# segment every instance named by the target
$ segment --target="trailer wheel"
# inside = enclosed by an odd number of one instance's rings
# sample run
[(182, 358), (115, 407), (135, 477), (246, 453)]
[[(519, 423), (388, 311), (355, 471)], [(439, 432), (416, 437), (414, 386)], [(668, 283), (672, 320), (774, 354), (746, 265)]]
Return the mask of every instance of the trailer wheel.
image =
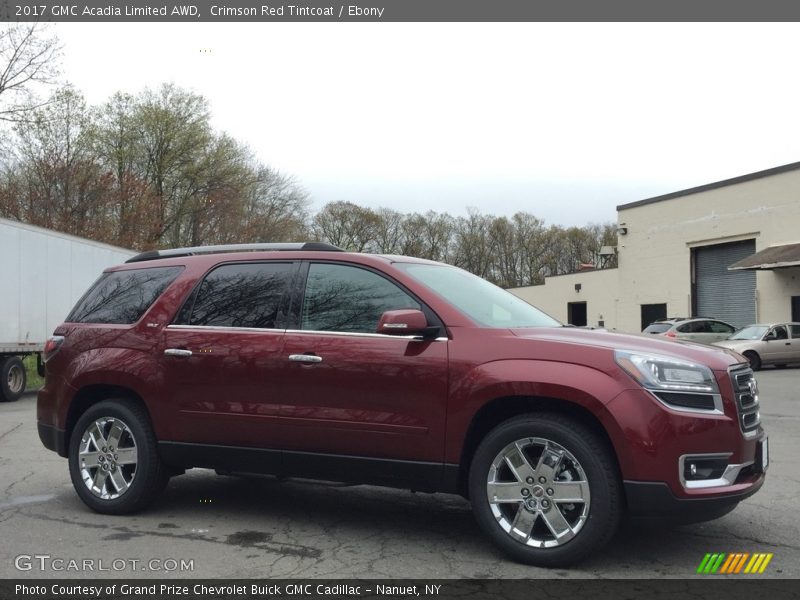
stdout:
[(14, 401), (18, 399), (25, 390), (27, 381), (25, 368), (20, 357), (16, 356), (8, 356), (10, 357), (0, 358), (0, 400), (5, 401)]

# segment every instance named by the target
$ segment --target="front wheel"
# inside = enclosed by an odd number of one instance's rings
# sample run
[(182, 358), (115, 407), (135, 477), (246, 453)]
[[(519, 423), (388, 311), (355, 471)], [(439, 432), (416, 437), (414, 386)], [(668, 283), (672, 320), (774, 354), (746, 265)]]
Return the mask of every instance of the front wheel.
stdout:
[(73, 431), (69, 446), (69, 469), (74, 488), (85, 504), (97, 512), (109, 514), (125, 514), (142, 509), (159, 495), (168, 481), (168, 471), (158, 456), (156, 439), (145, 410), (136, 403), (123, 399), (114, 399), (101, 402), (90, 407), (79, 419)]
[(519, 562), (546, 567), (563, 567), (577, 562), (609, 541), (617, 529), (622, 509), (621, 486), (615, 462), (606, 445), (596, 434), (572, 419), (555, 414), (518, 416), (499, 425), (488, 434), (478, 447), (470, 468), (469, 489), (474, 513), (479, 525), (502, 550)]
[(761, 360), (759, 356), (756, 352), (752, 351), (746, 351), (743, 355), (748, 359), (750, 366), (753, 370), (753, 371), (757, 371), (761, 369), (762, 364)]

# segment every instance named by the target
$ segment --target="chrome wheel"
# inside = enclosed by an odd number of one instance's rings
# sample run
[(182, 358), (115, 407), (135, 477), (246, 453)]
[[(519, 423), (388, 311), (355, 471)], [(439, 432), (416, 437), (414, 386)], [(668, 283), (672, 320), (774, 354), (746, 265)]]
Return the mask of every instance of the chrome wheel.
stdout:
[(84, 432), (80, 444), (78, 458), (81, 477), (86, 487), (95, 497), (105, 500), (114, 500), (127, 492), (135, 476), (138, 457), (136, 441), (128, 425), (119, 418), (109, 417), (102, 417), (90, 423)]
[(517, 440), (505, 446), (494, 459), (489, 470), (486, 485), (486, 491), (490, 509), (498, 524), (512, 539), (535, 548), (550, 548), (562, 545), (576, 536), (584, 526), (589, 514), (591, 498), (588, 480), (583, 468), (576, 458), (562, 446), (550, 440), (537, 437), (531, 437)]
[(25, 377), (24, 368), (21, 363), (14, 364), (9, 368), (7, 378), (7, 386), (11, 393), (15, 395), (20, 394), (24, 391), (25, 381)]

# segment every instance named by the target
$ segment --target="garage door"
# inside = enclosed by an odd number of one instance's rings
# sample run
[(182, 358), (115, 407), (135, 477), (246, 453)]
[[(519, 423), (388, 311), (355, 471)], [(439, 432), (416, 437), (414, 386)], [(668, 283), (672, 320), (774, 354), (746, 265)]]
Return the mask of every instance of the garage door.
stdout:
[(755, 240), (699, 247), (694, 249), (696, 307), (696, 315), (712, 317), (728, 322), (734, 326), (741, 327), (755, 322), (755, 304), (756, 272), (749, 270), (728, 271), (727, 267), (734, 263), (755, 253)]

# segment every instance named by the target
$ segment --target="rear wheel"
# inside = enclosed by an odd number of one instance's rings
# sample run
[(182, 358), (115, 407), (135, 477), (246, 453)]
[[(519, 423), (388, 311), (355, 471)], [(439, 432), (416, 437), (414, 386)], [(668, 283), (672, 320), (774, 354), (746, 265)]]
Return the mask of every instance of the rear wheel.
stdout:
[(26, 388), (27, 380), (25, 368), (21, 358), (17, 356), (10, 356), (8, 357), (0, 357), (0, 400), (5, 401), (15, 401), (23, 394)]
[(79, 419), (73, 431), (69, 448), (69, 468), (72, 481), (77, 493), (87, 506), (98, 512), (110, 514), (123, 514), (137, 511), (151, 503), (162, 491), (168, 480), (168, 472), (158, 456), (156, 440), (146, 412), (136, 403), (123, 399), (105, 400), (90, 407)]
[(761, 360), (759, 356), (756, 352), (752, 351), (745, 351), (743, 355), (748, 359), (751, 368), (755, 371), (759, 371), (762, 365)]
[(502, 423), (490, 432), (478, 447), (470, 469), (470, 498), (478, 524), (500, 548), (513, 558), (524, 563), (549, 567), (568, 566), (594, 552), (613, 537), (618, 525), (622, 508), (621, 487), (616, 465), (605, 443), (591, 431), (575, 421), (560, 415), (545, 414), (521, 416)]

